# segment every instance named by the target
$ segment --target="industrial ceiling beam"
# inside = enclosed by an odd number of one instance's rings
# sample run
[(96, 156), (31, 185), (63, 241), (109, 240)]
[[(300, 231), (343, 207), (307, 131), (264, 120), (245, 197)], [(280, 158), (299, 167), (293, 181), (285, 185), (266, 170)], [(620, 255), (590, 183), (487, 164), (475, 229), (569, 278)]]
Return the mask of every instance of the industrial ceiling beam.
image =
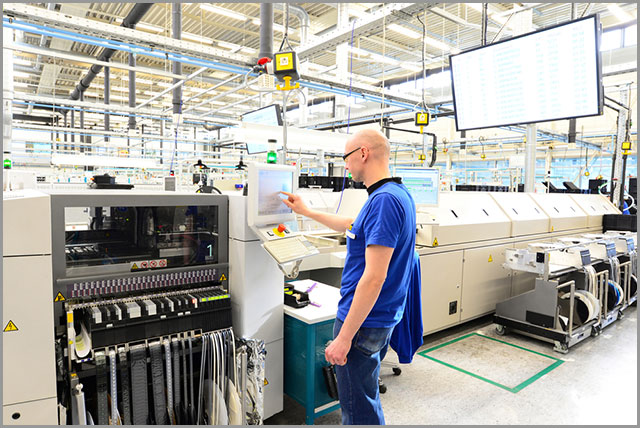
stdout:
[(74, 32), (78, 34), (91, 35), (133, 44), (156, 46), (176, 53), (201, 57), (206, 56), (209, 60), (223, 61), (229, 64), (248, 66), (247, 57), (201, 44), (171, 38), (166, 36), (150, 34), (145, 32), (104, 23), (94, 20), (63, 14), (38, 7), (16, 3), (8, 3), (3, 5), (3, 14), (8, 17), (18, 18), (31, 23)]
[[(371, 13), (371, 17), (357, 20), (356, 25), (353, 29), (353, 37), (356, 38), (371, 32), (378, 31), (384, 24), (388, 24), (400, 21), (405, 19), (404, 14), (410, 15), (425, 8), (429, 10), (433, 5), (418, 3), (390, 3), (376, 11)], [(336, 29), (320, 37), (315, 38), (314, 41), (298, 47), (297, 51), (299, 59), (304, 59), (321, 53), (327, 49), (335, 49), (339, 44), (350, 42), (353, 27), (349, 26), (348, 28)]]

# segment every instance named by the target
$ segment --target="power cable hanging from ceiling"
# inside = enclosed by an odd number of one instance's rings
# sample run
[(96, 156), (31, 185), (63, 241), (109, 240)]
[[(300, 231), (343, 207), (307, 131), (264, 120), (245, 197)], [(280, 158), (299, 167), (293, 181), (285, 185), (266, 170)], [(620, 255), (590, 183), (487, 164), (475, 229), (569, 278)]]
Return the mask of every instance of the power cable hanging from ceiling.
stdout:
[[(422, 102), (422, 106), (423, 110), (426, 110), (425, 93), (426, 66), (425, 59), (425, 52), (426, 46), (425, 42), (426, 38), (426, 26), (424, 22), (420, 19), (419, 12), (416, 16), (418, 20), (422, 26), (422, 39), (421, 54), (422, 76), (422, 81), (421, 83), (422, 87), (421, 96)], [(426, 15), (425, 20), (426, 22)]]
[(282, 51), (282, 49), (286, 41), (287, 47), (289, 50), (293, 51), (293, 48), (292, 48), (288, 39), (289, 19), (289, 4), (285, 2), (284, 24), (283, 22), (284, 29), (283, 38), (281, 44), (278, 51)]
[[(384, 90), (385, 84), (385, 64), (386, 63), (382, 62), (382, 83), (380, 87), (381, 89), (382, 99), (380, 115), (380, 127), (383, 131), (384, 121), (384, 102), (385, 94)], [(383, 32), (382, 55), (384, 58), (386, 55), (386, 15), (383, 18), (383, 27), (382, 25)]]

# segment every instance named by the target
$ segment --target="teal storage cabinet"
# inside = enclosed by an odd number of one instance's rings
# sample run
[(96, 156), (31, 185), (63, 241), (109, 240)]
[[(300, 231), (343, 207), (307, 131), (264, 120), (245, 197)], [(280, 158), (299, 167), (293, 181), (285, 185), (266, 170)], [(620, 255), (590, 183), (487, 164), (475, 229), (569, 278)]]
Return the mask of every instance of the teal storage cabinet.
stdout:
[[(322, 309), (310, 306), (299, 309), (295, 309), (285, 306), (284, 329), (284, 392), (300, 404), (305, 407), (305, 423), (309, 425), (313, 424), (315, 418), (333, 411), (339, 408), (339, 402), (328, 395), (326, 385), (321, 368), (329, 364), (325, 360), (324, 352), (326, 345), (333, 337), (333, 329), (337, 304), (334, 300), (339, 299), (339, 292), (337, 288), (318, 283), (316, 287), (310, 294), (310, 300), (316, 302), (319, 297), (325, 294), (316, 288), (322, 285), (329, 288), (325, 291), (332, 294), (329, 299), (323, 299)], [(304, 280), (291, 283), (299, 290), (304, 291), (313, 281)], [(333, 307), (333, 316), (328, 319), (326, 313), (329, 308), (324, 305)]]

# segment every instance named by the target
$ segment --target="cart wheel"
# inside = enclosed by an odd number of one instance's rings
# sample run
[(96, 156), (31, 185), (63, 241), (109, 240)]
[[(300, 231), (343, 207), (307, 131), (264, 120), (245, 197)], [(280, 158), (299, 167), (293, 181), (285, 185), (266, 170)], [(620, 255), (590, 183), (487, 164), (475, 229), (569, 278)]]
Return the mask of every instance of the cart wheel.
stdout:
[(393, 367), (392, 370), (395, 376), (399, 376), (402, 372), (401, 368), (397, 367)]
[(569, 350), (569, 348), (567, 344), (565, 343), (559, 343), (556, 341), (555, 340), (555, 345), (553, 349), (555, 351), (563, 354), (567, 354)]
[(499, 336), (503, 336), (506, 335), (507, 331), (506, 327), (503, 325), (497, 324), (496, 327), (496, 332)]
[(384, 384), (380, 378), (378, 379), (379, 389), (379, 393), (382, 394), (386, 393), (387, 389), (386, 385)]

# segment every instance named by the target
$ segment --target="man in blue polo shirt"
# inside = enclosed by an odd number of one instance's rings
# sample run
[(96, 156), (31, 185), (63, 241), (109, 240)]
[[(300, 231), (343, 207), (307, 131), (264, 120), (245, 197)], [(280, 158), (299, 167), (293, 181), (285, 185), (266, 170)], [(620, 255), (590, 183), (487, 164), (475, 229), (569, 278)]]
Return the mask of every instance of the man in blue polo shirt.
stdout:
[(416, 223), (415, 203), (400, 179), (391, 177), (389, 169), (390, 144), (383, 134), (374, 130), (363, 130), (355, 134), (346, 142), (344, 160), (354, 180), (365, 184), (369, 196), (356, 219), (310, 210), (299, 197), (289, 193), (283, 202), (295, 212), (317, 221), (337, 231), (345, 231), (347, 238), (347, 255), (342, 277), (341, 294), (334, 330), (334, 339), (325, 351), (325, 358), (330, 364), (335, 364), (343, 424), (356, 424), (361, 425), (384, 424), (384, 417), (379, 397), (378, 383), (381, 355), (386, 353), (393, 328), (402, 318), (414, 262)]

